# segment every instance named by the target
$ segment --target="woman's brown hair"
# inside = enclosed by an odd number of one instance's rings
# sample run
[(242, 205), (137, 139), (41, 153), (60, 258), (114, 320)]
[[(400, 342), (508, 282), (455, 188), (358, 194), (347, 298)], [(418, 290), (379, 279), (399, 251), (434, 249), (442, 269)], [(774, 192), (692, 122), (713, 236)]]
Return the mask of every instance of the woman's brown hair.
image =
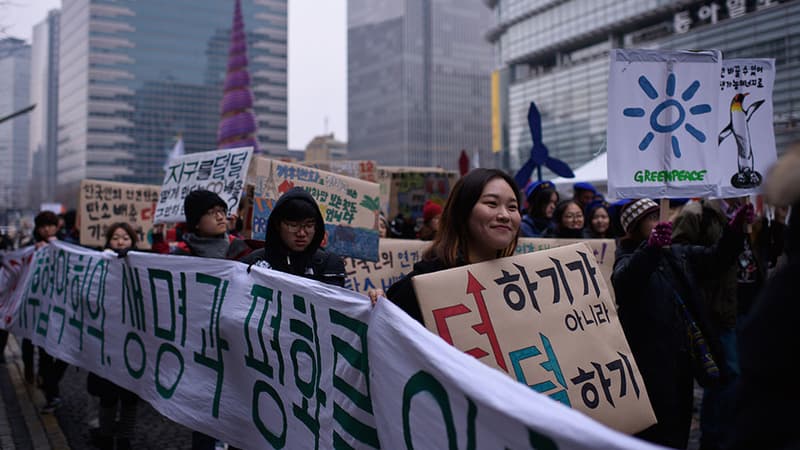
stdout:
[(114, 233), (117, 229), (121, 228), (128, 234), (130, 238), (132, 243), (131, 248), (134, 249), (136, 248), (138, 241), (138, 237), (135, 231), (131, 225), (125, 222), (119, 222), (111, 224), (106, 230), (105, 237), (106, 240), (104, 248), (110, 248), (110, 242), (112, 237)]
[[(472, 170), (457, 182), (451, 191), (440, 219), (439, 229), (431, 245), (423, 255), (424, 259), (429, 260), (439, 258), (447, 268), (458, 266), (460, 257), (467, 263), (469, 245), (470, 241), (468, 224), (471, 213), (475, 205), (478, 201), (486, 185), (493, 179), (502, 178), (514, 191), (518, 205), (522, 203), (522, 195), (513, 178), (504, 172), (494, 169), (477, 168)], [(517, 243), (518, 234), (506, 249), (498, 251), (497, 257), (511, 256), (515, 253)]]

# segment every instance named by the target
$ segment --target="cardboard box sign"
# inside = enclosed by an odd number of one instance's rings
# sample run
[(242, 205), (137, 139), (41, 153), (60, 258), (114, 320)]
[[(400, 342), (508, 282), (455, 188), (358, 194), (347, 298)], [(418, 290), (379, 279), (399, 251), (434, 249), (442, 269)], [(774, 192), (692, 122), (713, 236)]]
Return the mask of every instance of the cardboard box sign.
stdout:
[(625, 433), (636, 433), (656, 422), (643, 381), (620, 324), (605, 280), (590, 248), (583, 242), (562, 247), (509, 257), (414, 277), (413, 282), (427, 328), (454, 346), (537, 391), (580, 411), (609, 426)]
[(284, 193), (295, 187), (301, 187), (311, 194), (318, 204), (325, 222), (328, 236), (326, 249), (341, 256), (351, 256), (370, 261), (378, 261), (378, 224), (380, 209), (378, 184), (336, 174), (300, 165), (259, 157), (253, 159), (246, 183), (253, 185), (252, 239), (263, 240), (266, 236), (268, 220), (274, 204)]
[(108, 226), (117, 222), (125, 222), (131, 225), (136, 232), (138, 238), (137, 249), (150, 249), (152, 244), (152, 236), (153, 222), (160, 191), (159, 186), (84, 179), (80, 184), (78, 207), (80, 238), (80, 244), (89, 247), (102, 247), (105, 243), (105, 234)]

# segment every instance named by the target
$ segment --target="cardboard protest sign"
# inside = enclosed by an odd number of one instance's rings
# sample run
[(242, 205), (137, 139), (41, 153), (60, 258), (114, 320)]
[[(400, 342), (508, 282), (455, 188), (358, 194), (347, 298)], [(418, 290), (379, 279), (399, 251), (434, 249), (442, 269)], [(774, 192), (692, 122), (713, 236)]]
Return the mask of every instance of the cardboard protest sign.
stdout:
[(206, 152), (189, 154), (171, 160), (167, 169), (158, 201), (154, 223), (175, 223), (184, 221), (183, 201), (188, 193), (194, 190), (205, 189), (216, 193), (225, 200), (228, 206), (228, 211), (235, 213), (238, 208), (253, 151), (253, 147), (241, 147), (243, 148), (223, 149)]
[(645, 386), (623, 332), (605, 281), (590, 248), (584, 242), (557, 248), (495, 260), (414, 277), (413, 283), (427, 328), (458, 348), (537, 391), (580, 411), (613, 428), (628, 433), (638, 432), (655, 422)]
[(773, 121), (772, 93), (775, 77), (775, 59), (732, 59), (723, 61), (719, 82), (718, 129), (719, 133), (718, 137), (719, 147), (715, 165), (719, 166), (721, 175), (717, 196), (722, 197), (736, 197), (759, 193), (765, 176), (770, 167), (777, 159)]
[(350, 257), (343, 258), (346, 270), (345, 288), (362, 293), (367, 293), (369, 289), (381, 289), (385, 292), (394, 283), (413, 270), (413, 265), (422, 259), (422, 254), (430, 243), (429, 241), (398, 239), (380, 239), (379, 246), (379, 259), (375, 263), (361, 259)]
[(302, 163), (302, 165), (338, 174), (371, 182), (377, 182), (377, 165), (375, 161), (371, 160), (329, 160), (325, 161), (307, 161)]
[(202, 431), (239, 448), (335, 449), (405, 448), (410, 440), (417, 449), (442, 449), (441, 439), (478, 444), (458, 448), (555, 448), (549, 444), (578, 449), (603, 448), (648, 449), (652, 446), (612, 430), (533, 391), (452, 348), (422, 328), (388, 301), (373, 307), (364, 295), (304, 278), (224, 260), (133, 252), (124, 258), (56, 241), (34, 252), (33, 247), (3, 257), (18, 262), (17, 282), (9, 285), (5, 265), (0, 270), (0, 296), (8, 291), (21, 300), (4, 321), (19, 338), (28, 338), (55, 357), (103, 377), (137, 394), (163, 415), (189, 428)]
[(378, 171), (378, 178), (381, 185), (381, 209), (386, 212), (390, 221), (400, 212), (404, 217), (414, 219), (422, 217), (422, 209), (426, 200), (431, 200), (441, 205), (445, 203), (452, 187), (458, 178), (457, 172), (437, 168), (419, 167), (380, 167)]
[(582, 242), (586, 244), (591, 250), (609, 289), (609, 293), (614, 300), (615, 293), (611, 283), (611, 278), (613, 271), (615, 261), (616, 247), (616, 241), (613, 239), (564, 239), (542, 238), (519, 238), (516, 254), (528, 253), (555, 248)]
[(254, 185), (254, 196), (252, 230), (252, 239), (263, 240), (266, 235), (268, 220), (274, 204), (281, 195), (293, 187), (302, 187), (312, 195), (318, 204), (326, 224), (326, 230), (328, 234), (327, 249), (339, 255), (355, 257), (372, 261), (378, 261), (379, 186), (376, 184), (307, 167), (264, 158), (258, 157), (253, 160), (247, 183)]
[(608, 128), (607, 135), (609, 196), (615, 198), (637, 198), (698, 197), (716, 195), (721, 173), (717, 161), (717, 136), (719, 89), (719, 75), (723, 58), (718, 50), (697, 52), (624, 49), (610, 50), (610, 68), (608, 90)]
[[(370, 370), (370, 379), (380, 381), (373, 384), (373, 402), (377, 429), (382, 447), (389, 449), (566, 449), (573, 450), (622, 449), (639, 450), (663, 448), (613, 430), (579, 412), (534, 391), (456, 349), (430, 333), (391, 302), (378, 301), (372, 314), (368, 334)], [(601, 387), (586, 394), (598, 399), (604, 395)]]
[(108, 226), (117, 222), (125, 222), (132, 226), (138, 237), (137, 248), (142, 249), (150, 249), (152, 242), (153, 221), (160, 190), (159, 186), (85, 179), (81, 181), (79, 198), (80, 244), (91, 247), (102, 247), (105, 243), (105, 234)]

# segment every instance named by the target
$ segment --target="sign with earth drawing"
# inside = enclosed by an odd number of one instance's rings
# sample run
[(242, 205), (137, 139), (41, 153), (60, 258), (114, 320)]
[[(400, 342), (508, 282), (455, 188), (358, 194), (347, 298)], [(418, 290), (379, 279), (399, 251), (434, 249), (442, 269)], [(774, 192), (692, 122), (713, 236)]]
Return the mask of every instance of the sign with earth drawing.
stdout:
[(608, 93), (608, 128), (607, 132), (609, 195), (616, 198), (637, 197), (665, 198), (715, 196), (722, 175), (717, 151), (719, 88), (719, 74), (722, 67), (722, 54), (718, 51), (670, 51), (626, 49), (615, 49), (610, 52), (610, 67)]
[(772, 91), (775, 77), (775, 59), (732, 59), (723, 61), (719, 79), (718, 136), (719, 150), (715, 163), (721, 171), (718, 197), (735, 197), (759, 193), (767, 170), (777, 159), (773, 121)]

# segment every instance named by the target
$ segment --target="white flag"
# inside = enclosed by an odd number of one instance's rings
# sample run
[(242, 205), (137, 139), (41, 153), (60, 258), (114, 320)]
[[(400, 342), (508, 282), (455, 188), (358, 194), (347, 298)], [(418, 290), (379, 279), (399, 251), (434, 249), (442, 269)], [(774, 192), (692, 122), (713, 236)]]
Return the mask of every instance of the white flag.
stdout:
[(168, 156), (164, 164), (163, 168), (165, 171), (168, 169), (169, 165), (173, 160), (182, 156), (185, 154), (184, 148), (184, 144), (181, 136), (179, 138), (175, 145), (173, 149)]

